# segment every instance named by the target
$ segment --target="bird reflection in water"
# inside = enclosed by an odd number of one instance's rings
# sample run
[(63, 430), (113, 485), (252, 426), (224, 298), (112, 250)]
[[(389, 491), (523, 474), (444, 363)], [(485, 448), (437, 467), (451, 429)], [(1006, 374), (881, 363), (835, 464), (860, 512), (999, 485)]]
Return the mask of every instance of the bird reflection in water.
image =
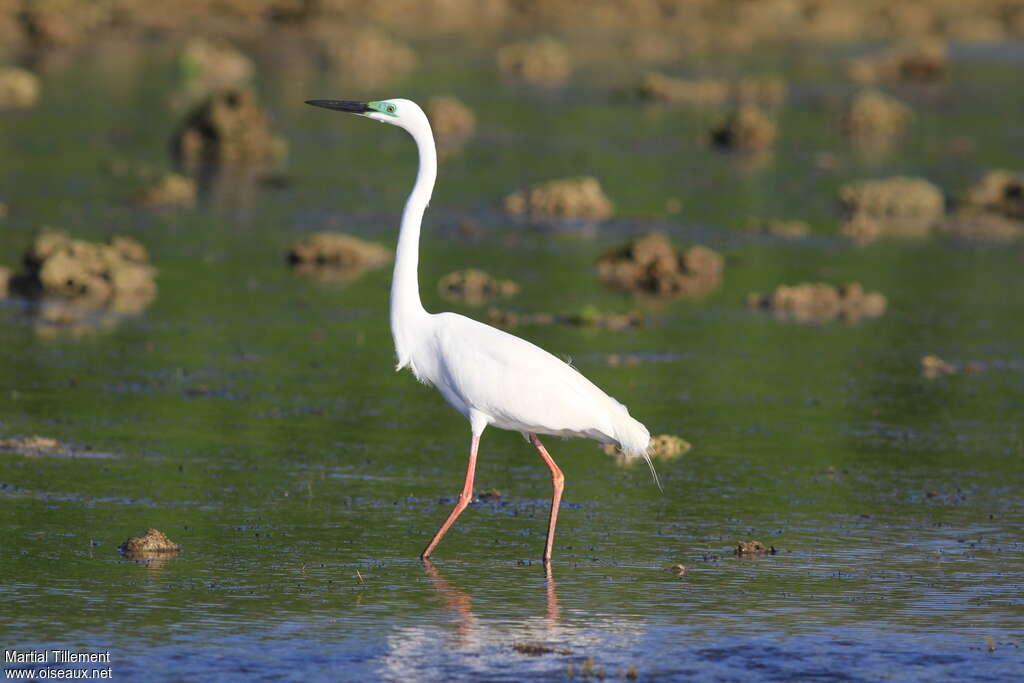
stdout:
[[(443, 576), (429, 559), (423, 559), (422, 562), (430, 583), (436, 591), (444, 604), (458, 618), (458, 643), (463, 646), (470, 644), (477, 619), (472, 610), (472, 599), (469, 594), (451, 583)], [(555, 581), (553, 577), (551, 563), (543, 563), (545, 574), (546, 624), (550, 636), (554, 635), (554, 631), (559, 625), (560, 612)]]

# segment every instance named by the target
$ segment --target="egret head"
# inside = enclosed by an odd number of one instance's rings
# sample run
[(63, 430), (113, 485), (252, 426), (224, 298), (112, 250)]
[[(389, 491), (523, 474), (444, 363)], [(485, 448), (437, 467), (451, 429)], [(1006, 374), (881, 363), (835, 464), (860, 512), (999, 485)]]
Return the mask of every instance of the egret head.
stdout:
[(307, 104), (328, 109), (353, 113), (410, 130), (427, 122), (426, 115), (416, 103), (406, 99), (401, 98), (367, 102), (332, 100), (307, 100)]

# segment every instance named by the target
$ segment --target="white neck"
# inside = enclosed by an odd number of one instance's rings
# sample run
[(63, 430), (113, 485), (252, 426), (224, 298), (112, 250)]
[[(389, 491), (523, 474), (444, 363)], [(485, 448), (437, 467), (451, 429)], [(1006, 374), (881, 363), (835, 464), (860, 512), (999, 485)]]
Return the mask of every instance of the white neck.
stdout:
[(419, 238), (423, 215), (431, 197), (436, 178), (437, 168), (435, 144), (429, 124), (424, 116), (421, 124), (410, 125), (407, 129), (416, 142), (419, 154), (419, 167), (415, 184), (405, 204), (397, 245), (391, 292), (390, 322), (398, 360), (398, 369), (410, 364), (410, 331), (428, 315), (421, 302), (418, 283)]

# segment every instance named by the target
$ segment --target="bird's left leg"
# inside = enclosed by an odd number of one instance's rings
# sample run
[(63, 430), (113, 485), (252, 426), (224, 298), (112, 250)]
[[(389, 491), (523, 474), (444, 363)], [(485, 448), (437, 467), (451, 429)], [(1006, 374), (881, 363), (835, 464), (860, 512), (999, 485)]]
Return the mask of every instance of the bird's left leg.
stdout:
[(550, 562), (559, 506), (564, 486), (564, 475), (538, 438), (535, 433), (528, 433), (529, 439), (537, 449), (551, 471), (552, 476), (553, 492), (549, 523), (543, 560), (546, 563)]
[(472, 439), (470, 457), (463, 489), (454, 508), (446, 520), (436, 533), (430, 543), (420, 556), (424, 560), (428, 559), (445, 534), (456, 519), (468, 505), (472, 498), (475, 470), (480, 434), (475, 432)]

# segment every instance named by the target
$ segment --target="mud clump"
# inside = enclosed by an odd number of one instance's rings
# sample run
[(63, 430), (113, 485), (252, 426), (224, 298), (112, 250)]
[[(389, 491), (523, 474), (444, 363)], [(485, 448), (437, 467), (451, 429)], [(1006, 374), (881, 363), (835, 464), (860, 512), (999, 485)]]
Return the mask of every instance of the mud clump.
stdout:
[(871, 145), (885, 146), (902, 136), (912, 119), (911, 108), (899, 101), (872, 89), (860, 94), (855, 98), (845, 116), (843, 123), (847, 135), (856, 142)]
[(158, 175), (147, 182), (133, 197), (133, 202), (139, 205), (162, 208), (192, 208), (196, 206), (198, 193), (196, 180), (173, 172), (167, 172)]
[(13, 275), (12, 269), (4, 266), (0, 266), (0, 298), (3, 298), (7, 296), (10, 290), (10, 282)]
[(0, 439), (0, 450), (14, 452), (29, 456), (56, 453), (63, 453), (68, 450), (66, 446), (56, 439), (34, 435), (33, 436), (22, 438), (8, 438)]
[(685, 576), (688, 572), (688, 568), (684, 565), (680, 563), (667, 567), (665, 571), (674, 574), (678, 576)]
[(961, 366), (944, 360), (935, 354), (927, 354), (921, 358), (920, 362), (922, 377), (931, 380), (940, 378), (946, 376), (961, 373), (968, 376), (974, 375), (985, 369), (978, 363), (970, 362)]
[(733, 85), (724, 80), (712, 78), (685, 79), (672, 77), (656, 72), (650, 72), (643, 75), (635, 88), (637, 97), (647, 102), (710, 108), (722, 106), (732, 100), (745, 105), (753, 105), (763, 107), (777, 107), (784, 101), (788, 86), (780, 76), (744, 77)]
[(130, 538), (120, 545), (118, 549), (121, 553), (133, 559), (138, 558), (144, 559), (150, 556), (156, 556), (177, 553), (180, 549), (179, 545), (170, 540), (168, 536), (161, 531), (154, 528), (149, 528), (144, 535)]
[[(678, 436), (666, 434), (652, 436), (648, 449), (648, 455), (654, 460), (669, 460), (689, 452), (692, 447), (690, 443)], [(606, 454), (625, 460), (628, 458), (613, 444), (606, 444), (602, 448)], [(634, 459), (627, 459), (633, 462)]]
[(811, 233), (811, 229), (808, 223), (798, 220), (772, 219), (756, 219), (749, 222), (749, 229), (754, 232), (782, 237), (788, 239), (799, 239), (807, 236)]
[(1024, 237), (1024, 173), (996, 170), (988, 173), (976, 184), (967, 190), (955, 211), (947, 217), (939, 227), (939, 232), (959, 239), (997, 243), (1006, 243)]
[(710, 135), (712, 143), (721, 148), (748, 154), (762, 154), (770, 150), (776, 141), (777, 133), (776, 124), (758, 107), (751, 105), (743, 105), (718, 126), (712, 129)]
[(614, 208), (612, 202), (604, 193), (597, 179), (587, 176), (552, 180), (535, 185), (528, 189), (515, 192), (506, 197), (503, 204), (507, 215), (518, 218), (525, 218), (536, 224), (541, 224), (603, 221), (612, 215)]
[(726, 102), (729, 96), (729, 85), (721, 80), (707, 78), (694, 80), (674, 78), (657, 73), (648, 73), (642, 77), (636, 88), (637, 96), (642, 100), (659, 103), (686, 105), (700, 107), (712, 107), (719, 106)]
[(503, 497), (503, 493), (499, 490), (495, 488), (489, 488), (475, 495), (475, 500), (481, 502), (495, 502), (500, 501)]
[(364, 86), (379, 85), (408, 76), (417, 64), (416, 54), (410, 47), (392, 38), (387, 34), (375, 28), (338, 28), (330, 23), (317, 34), (324, 64), (329, 70), (337, 73), (348, 81)]
[(592, 327), (616, 331), (636, 329), (642, 327), (645, 321), (644, 315), (638, 312), (616, 313), (604, 312), (588, 307), (577, 313), (556, 314), (540, 312), (536, 313), (524, 313), (494, 308), (488, 311), (488, 320), (492, 325), (509, 329), (526, 325), (546, 325), (559, 324), (576, 327)]
[(458, 149), (465, 145), (474, 136), (476, 129), (476, 118), (472, 111), (455, 96), (439, 96), (430, 99), (425, 109), (439, 148), (441, 151)]
[(655, 459), (670, 459), (687, 453), (692, 447), (690, 443), (678, 436), (667, 434), (653, 436), (649, 448), (649, 455)]
[(187, 116), (173, 137), (172, 152), (179, 166), (191, 172), (208, 165), (266, 165), (279, 155), (282, 142), (272, 134), (268, 118), (255, 93), (248, 89), (229, 89), (213, 94)]
[(550, 37), (543, 37), (533, 41), (509, 44), (499, 49), (497, 58), (499, 70), (506, 79), (517, 81), (536, 87), (552, 89), (562, 85), (567, 81), (571, 71), (571, 61), (568, 49), (560, 42)]
[(947, 375), (956, 374), (959, 370), (957, 366), (942, 359), (936, 355), (932, 354), (928, 354), (921, 358), (920, 364), (923, 377), (927, 379), (935, 379)]
[(938, 40), (925, 40), (905, 45), (884, 53), (852, 60), (848, 64), (847, 72), (853, 80), (863, 83), (892, 82), (932, 82), (945, 78), (949, 69), (949, 57), (945, 44)]
[(1012, 219), (1024, 220), (1024, 172), (1013, 172), (1005, 170), (996, 170), (988, 173), (974, 186), (969, 189), (964, 198), (964, 204), (977, 209), (1002, 215)]
[(975, 209), (968, 207), (962, 207), (944, 219), (938, 229), (940, 233), (962, 240), (978, 242), (999, 243), (1006, 243), (1014, 241), (1024, 236), (1024, 221), (1012, 219), (995, 212)]
[(155, 269), (150, 265), (145, 248), (133, 238), (118, 236), (111, 238), (105, 245), (71, 238), (64, 230), (42, 229), (23, 258), (24, 269), (11, 278), (11, 289), (20, 295), (32, 298), (53, 297), (76, 300), (90, 307), (105, 308), (119, 312), (136, 312), (146, 306), (156, 294)]
[(773, 546), (769, 546), (758, 540), (753, 540), (749, 541), (739, 541), (733, 553), (738, 556), (750, 556), (773, 555), (777, 554), (777, 549)]
[(468, 269), (450, 273), (441, 278), (438, 284), (438, 288), (442, 296), (449, 300), (461, 302), (471, 306), (479, 306), (492, 299), (513, 296), (519, 291), (519, 285), (511, 280), (503, 280), (496, 278), (481, 270), (475, 269)]
[(0, 111), (26, 109), (32, 108), (38, 100), (41, 88), (39, 79), (34, 73), (17, 67), (6, 66), (0, 68)]
[(703, 296), (718, 288), (721, 284), (724, 261), (718, 253), (706, 247), (695, 246), (679, 251), (674, 249), (669, 239), (664, 233), (652, 232), (606, 254), (599, 259), (597, 267), (599, 279), (605, 284), (644, 295), (662, 298), (686, 297), (695, 298)]
[(204, 90), (216, 90), (225, 88), (242, 86), (252, 80), (255, 70), (253, 63), (245, 54), (225, 41), (210, 40), (203, 38), (193, 38), (187, 42), (178, 59), (179, 69), (184, 80), (189, 83), (195, 83)]
[(887, 299), (878, 292), (866, 292), (859, 283), (854, 282), (839, 288), (826, 283), (803, 283), (793, 286), (780, 285), (770, 294), (751, 293), (748, 297), (748, 305), (753, 308), (772, 311), (777, 317), (804, 322), (811, 321), (825, 321), (841, 318), (851, 322), (883, 315), (887, 306)]
[(382, 245), (366, 241), (350, 235), (332, 232), (322, 232), (299, 239), (289, 249), (287, 259), (294, 271), (309, 275), (324, 282), (347, 282), (356, 279), (368, 270), (382, 267), (393, 260), (393, 251)]
[(848, 224), (854, 223), (853, 227), (844, 226), (840, 231), (845, 235), (867, 241), (883, 234), (901, 237), (918, 238), (927, 236), (943, 219), (945, 204), (943, 194), (938, 187), (926, 180), (906, 177), (896, 177), (887, 179), (862, 181), (845, 185), (839, 189), (839, 200)]

